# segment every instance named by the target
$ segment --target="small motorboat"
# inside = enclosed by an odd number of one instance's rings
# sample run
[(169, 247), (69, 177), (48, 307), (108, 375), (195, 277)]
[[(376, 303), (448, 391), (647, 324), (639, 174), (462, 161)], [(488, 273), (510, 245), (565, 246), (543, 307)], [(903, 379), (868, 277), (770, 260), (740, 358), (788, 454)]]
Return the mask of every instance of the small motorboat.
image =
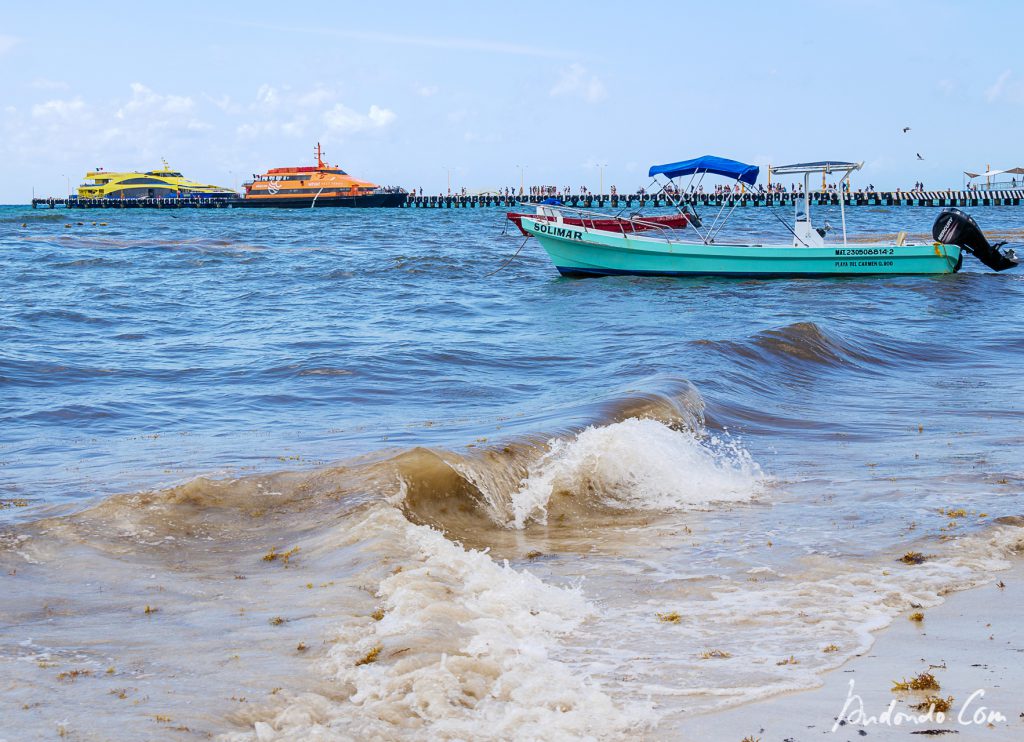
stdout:
[(577, 226), (584, 226), (603, 231), (618, 232), (622, 234), (640, 232), (655, 229), (684, 229), (693, 219), (691, 214), (681, 211), (675, 214), (651, 216), (633, 215), (629, 217), (611, 216), (604, 214), (594, 214), (573, 216), (547, 209), (548, 206), (562, 207), (562, 202), (555, 199), (548, 199), (538, 205), (535, 215), (517, 212), (507, 212), (506, 217), (515, 224), (526, 237), (533, 236), (523, 228), (522, 219), (526, 217), (538, 220), (554, 221), (561, 216), (562, 223)]
[[(773, 174), (804, 174), (804, 197), (796, 200), (794, 227), (783, 221), (793, 238), (791, 244), (748, 244), (716, 241), (737, 202), (727, 198), (707, 230), (694, 214), (690, 222), (699, 239), (682, 239), (670, 230), (651, 227), (636, 234), (630, 229), (599, 229), (587, 220), (608, 217), (546, 204), (544, 214), (521, 216), (522, 230), (536, 237), (562, 275), (570, 276), (630, 275), (767, 277), (926, 274), (947, 274), (959, 271), (966, 251), (997, 272), (1014, 267), (1020, 262), (1012, 249), (989, 244), (972, 218), (953, 208), (940, 213), (933, 228), (934, 242), (915, 244), (906, 242), (904, 232), (893, 243), (847, 243), (844, 201), (839, 200), (842, 217), (842, 242), (825, 244), (825, 236), (832, 227), (815, 228), (810, 220), (810, 174), (842, 173), (839, 188), (863, 163), (826, 161), (796, 164), (772, 169)], [(759, 171), (758, 167), (718, 157), (707, 156), (650, 168), (650, 176), (662, 175), (671, 183), (676, 176), (713, 174), (734, 178), (739, 183), (754, 186)]]

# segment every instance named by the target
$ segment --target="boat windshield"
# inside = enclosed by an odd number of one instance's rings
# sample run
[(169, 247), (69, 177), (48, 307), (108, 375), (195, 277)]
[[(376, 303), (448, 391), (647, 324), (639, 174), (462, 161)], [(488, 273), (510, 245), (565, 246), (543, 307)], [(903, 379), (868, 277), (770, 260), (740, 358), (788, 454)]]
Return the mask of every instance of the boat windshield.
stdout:
[(799, 198), (794, 200), (795, 208), (795, 221), (799, 222), (804, 221), (808, 221), (809, 217), (809, 211), (806, 200), (802, 198)]

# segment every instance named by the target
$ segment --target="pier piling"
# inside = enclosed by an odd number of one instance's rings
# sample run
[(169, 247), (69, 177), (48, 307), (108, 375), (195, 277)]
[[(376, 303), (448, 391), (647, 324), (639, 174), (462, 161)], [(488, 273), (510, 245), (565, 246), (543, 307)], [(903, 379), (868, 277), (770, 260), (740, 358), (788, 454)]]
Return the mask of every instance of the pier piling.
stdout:
[[(845, 206), (892, 207), (896, 206), (939, 207), (1020, 206), (1024, 195), (1024, 189), (991, 191), (884, 191), (845, 194), (842, 199)], [(231, 208), (239, 202), (237, 198), (126, 198), (110, 199), (56, 198), (32, 198), (31, 207), (90, 209), (129, 208)], [(410, 195), (402, 207), (424, 209), (497, 208), (514, 209), (523, 204), (537, 204), (552, 196), (540, 195), (518, 196), (493, 193), (471, 195)], [(678, 199), (682, 205), (709, 207), (734, 206), (739, 207), (791, 207), (795, 199), (803, 199), (802, 194), (782, 193), (683, 194)], [(671, 206), (674, 202), (664, 194), (586, 194), (556, 195), (565, 205), (583, 209), (604, 208), (622, 209)], [(811, 204), (839, 206), (840, 194), (827, 192), (811, 192)]]

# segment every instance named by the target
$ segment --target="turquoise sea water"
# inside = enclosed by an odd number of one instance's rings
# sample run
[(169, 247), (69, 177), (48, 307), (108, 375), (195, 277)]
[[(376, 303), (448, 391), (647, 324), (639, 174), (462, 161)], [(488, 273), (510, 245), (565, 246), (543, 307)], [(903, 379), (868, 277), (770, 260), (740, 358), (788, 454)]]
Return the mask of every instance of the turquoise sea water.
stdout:
[[(51, 685), (61, 691), (22, 716), (49, 730), (67, 700), (71, 726), (117, 722), (130, 740), (164, 699), (181, 725), (216, 733), (258, 734), (260, 722), (281, 738), (302, 739), (313, 723), (296, 711), (317, 677), (338, 684), (317, 724), (339, 735), (400, 735), (503, 718), (564, 726), (570, 736), (591, 733), (587, 719), (598, 719), (611, 734), (666, 736), (679, 715), (814, 682), (815, 674), (848, 656), (907, 604), (988, 579), (1010, 547), (993, 519), (1022, 513), (1024, 273), (994, 274), (967, 256), (963, 272), (951, 276), (789, 280), (561, 278), (535, 243), (490, 276), (523, 242), (518, 233), (503, 234), (503, 210), (71, 211), (0, 207), (0, 499), (8, 602), (0, 611), (0, 657), (12, 672), (11, 702), (30, 704)], [(523, 691), (456, 703), (449, 687), (426, 712), (408, 694), (430, 695), (395, 658), (355, 665), (369, 650), (430, 621), (398, 598), (424, 585), (395, 584), (384, 565), (420, 559), (446, 570), (451, 626), (488, 625), (469, 637), (409, 639), (419, 674), (440, 685), (480, 672)], [(182, 637), (202, 637), (204, 655), (249, 655), (217, 643), (229, 623), (191, 590), (217, 582), (254, 615), (251, 665), (239, 670), (179, 659), (194, 696), (173, 683), (147, 685), (153, 657), (188, 656)], [(132, 626), (132, 650), (104, 646), (106, 629), (85, 619), (101, 605), (72, 586), (110, 570), (103, 606), (135, 611), (152, 578), (167, 585), (161, 608), (169, 634)], [(57, 686), (47, 658), (61, 668), (116, 666), (114, 677), (148, 695), (144, 711), (111, 709), (87, 695), (107, 679)], [(846, 215), (851, 234), (927, 233), (939, 209), (852, 208)], [(306, 582), (354, 592), (306, 606), (302, 642), (318, 645), (316, 660), (293, 653), (295, 623), (267, 629), (274, 612), (320, 594)], [(735, 213), (734, 234), (786, 239), (786, 229), (764, 208)], [(1006, 207), (969, 210), (985, 231), (1013, 232), (1024, 227), (1024, 211)], [(266, 548), (301, 545), (303, 575), (267, 571)], [(889, 575), (895, 556), (913, 548), (936, 556), (913, 581)], [(565, 672), (565, 698), (550, 700), (527, 679)], [(668, 625), (651, 617), (672, 608), (695, 623), (683, 632), (652, 638)], [(514, 611), (526, 604), (548, 605), (527, 637)], [(437, 670), (442, 652), (492, 669)], [(486, 609), (469, 574), (503, 587)], [(730, 643), (733, 660), (701, 661), (701, 652)], [(68, 602), (58, 631), (44, 608), (55, 600)], [(235, 683), (259, 710), (238, 716)], [(820, 655), (819, 635), (843, 648), (834, 657)], [(807, 655), (798, 668), (776, 666), (777, 656)], [(547, 663), (524, 669), (510, 658), (537, 655)], [(814, 628), (796, 616), (832, 611)], [(551, 717), (526, 719), (530, 706), (548, 707)], [(388, 611), (383, 622), (366, 618), (379, 603)], [(97, 656), (66, 658), (84, 644)], [(132, 661), (142, 670), (120, 679)], [(728, 623), (748, 610), (754, 620)]]

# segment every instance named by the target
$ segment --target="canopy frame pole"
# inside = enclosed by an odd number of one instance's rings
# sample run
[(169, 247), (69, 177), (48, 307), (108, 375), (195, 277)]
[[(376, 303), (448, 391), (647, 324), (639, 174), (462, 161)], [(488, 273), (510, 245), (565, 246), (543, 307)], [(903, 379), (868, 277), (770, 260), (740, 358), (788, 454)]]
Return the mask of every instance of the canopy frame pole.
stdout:
[[(674, 208), (681, 214), (685, 214), (685, 209), (681, 208), (682, 198), (680, 194), (672, 194), (665, 190), (668, 184), (674, 184), (673, 179), (667, 178), (666, 186), (661, 189), (669, 197)], [(691, 220), (688, 226), (692, 226), (699, 236), (703, 239), (703, 237), (695, 224)], [(692, 184), (693, 178), (695, 174), (692, 174), (690, 183)]]
[[(667, 199), (670, 199), (672, 204), (680, 214), (685, 214), (685, 210), (680, 208), (681, 200), (674, 197), (666, 188), (673, 183), (672, 179), (666, 177), (666, 182), (657, 193), (665, 193)], [(703, 243), (707, 245), (707, 238), (701, 234), (699, 229), (692, 219), (689, 224), (701, 238)], [(695, 172), (691, 177), (691, 184), (696, 174)], [(705, 173), (701, 172), (701, 181)], [(693, 214), (696, 215), (695, 209), (693, 209)], [(653, 182), (657, 182), (656, 178)]]
[[(632, 218), (632, 216), (640, 215), (642, 212), (642, 205), (638, 211), (632, 213), (630, 217), (622, 217), (622, 215), (626, 210), (629, 206), (623, 206), (614, 216), (617, 218)], [(649, 189), (652, 185), (656, 185), (658, 182), (655, 177), (647, 187)]]
[(811, 218), (811, 200), (809, 186), (809, 172), (804, 172), (804, 189), (803, 187), (804, 195), (804, 213), (808, 223), (813, 225), (813, 222)]
[(839, 181), (839, 196), (840, 200), (841, 216), (843, 235), (843, 244), (845, 248), (847, 245), (847, 234), (845, 216), (845, 199), (843, 193), (843, 184), (851, 175), (852, 171), (848, 170), (843, 178)]
[[(703, 179), (707, 172), (702, 170), (699, 174), (700, 178), (697, 178), (698, 173), (694, 172), (691, 176), (689, 188), (693, 188), (693, 195), (696, 196), (697, 191), (702, 184)], [(702, 235), (697, 225), (691, 220), (690, 224), (701, 239), (704, 244), (708, 244), (706, 235)], [(689, 206), (694, 216), (697, 216), (699, 222), (699, 217), (696, 211), (695, 202)], [(697, 181), (695, 185), (693, 182), (696, 177)]]
[[(677, 212), (684, 213), (684, 208), (681, 207), (682, 203), (682, 196), (683, 190), (677, 188), (678, 194), (672, 194), (665, 190), (668, 184), (674, 184), (673, 179), (667, 179), (668, 183), (662, 189), (670, 199), (672, 206), (676, 208)], [(693, 178), (695, 174), (691, 175), (690, 185), (692, 185)]]
[[(724, 228), (736, 207), (736, 200), (734, 200), (731, 193), (728, 197), (731, 203), (731, 207), (729, 211), (722, 220), (721, 224), (713, 234), (708, 233), (712, 242), (713, 242), (715, 238)], [(723, 210), (725, 207), (725, 202), (723, 202)], [(715, 223), (717, 224), (718, 221), (717, 216)]]
[(705, 244), (709, 244), (713, 239), (715, 231), (715, 227), (718, 223), (726, 207), (726, 203), (723, 199), (723, 203), (719, 211), (715, 216), (712, 224), (708, 227), (707, 236), (704, 240)]
[[(705, 240), (705, 244), (710, 244), (726, 225), (730, 216), (736, 207), (736, 202), (731, 191), (727, 196), (723, 197), (723, 204), (708, 230), (708, 235)], [(724, 218), (722, 216), (726, 206), (731, 204), (731, 208)], [(738, 177), (735, 182), (740, 183)], [(718, 225), (721, 218), (721, 226)]]

